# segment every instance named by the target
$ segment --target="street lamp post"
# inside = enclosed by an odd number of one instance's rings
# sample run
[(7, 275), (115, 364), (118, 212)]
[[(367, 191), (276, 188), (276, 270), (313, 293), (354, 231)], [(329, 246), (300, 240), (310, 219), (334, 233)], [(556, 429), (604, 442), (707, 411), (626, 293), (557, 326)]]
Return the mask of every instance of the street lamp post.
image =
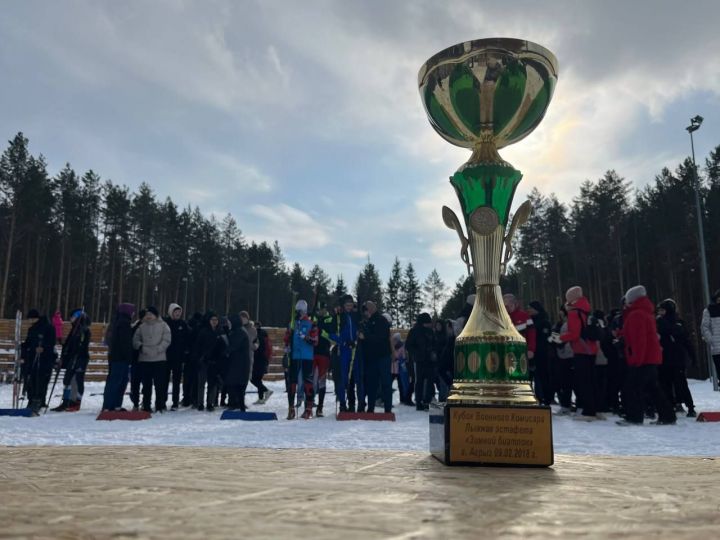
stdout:
[[(694, 181), (694, 189), (696, 212), (698, 227), (698, 237), (700, 249), (700, 260), (701, 274), (703, 289), (703, 298), (705, 303), (709, 305), (710, 299), (709, 279), (708, 278), (703, 224), (699, 190), (700, 186), (695, 157), (693, 133), (699, 129), (703, 121), (703, 116), (697, 115), (690, 119), (690, 125), (685, 128), (690, 136)], [(708, 353), (708, 367), (709, 373), (713, 382), (713, 387), (716, 392), (719, 388), (717, 374), (715, 371), (711, 356)]]
[(260, 320), (259, 312), (260, 306), (260, 266), (258, 266), (257, 269), (257, 280), (256, 297), (256, 301), (255, 320)]
[(181, 279), (184, 283), (184, 293), (183, 310), (185, 310), (185, 313), (188, 313), (187, 299), (188, 293), (188, 277), (186, 276)]

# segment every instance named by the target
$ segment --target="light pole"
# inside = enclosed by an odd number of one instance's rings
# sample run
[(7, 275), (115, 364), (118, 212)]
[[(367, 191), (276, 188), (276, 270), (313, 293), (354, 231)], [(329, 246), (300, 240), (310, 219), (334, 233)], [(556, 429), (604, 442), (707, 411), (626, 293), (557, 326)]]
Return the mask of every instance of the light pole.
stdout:
[(256, 301), (255, 320), (261, 320), (259, 315), (260, 303), (260, 266), (258, 266), (257, 269), (257, 282), (256, 297)]
[[(697, 220), (698, 226), (698, 237), (700, 249), (700, 260), (701, 274), (703, 289), (703, 297), (705, 305), (710, 303), (710, 294), (707, 267), (702, 214), (699, 191), (699, 180), (695, 158), (693, 133), (699, 129), (703, 121), (703, 116), (697, 115), (690, 119), (690, 125), (685, 128), (690, 135), (694, 180), (694, 190)], [(714, 364), (710, 355), (708, 355), (708, 367), (709, 373), (713, 381), (713, 387), (716, 392), (718, 389), (718, 384), (717, 375), (714, 369)]]
[(186, 276), (181, 279), (184, 283), (184, 294), (183, 309), (185, 313), (188, 313), (187, 299), (188, 291), (188, 277)]

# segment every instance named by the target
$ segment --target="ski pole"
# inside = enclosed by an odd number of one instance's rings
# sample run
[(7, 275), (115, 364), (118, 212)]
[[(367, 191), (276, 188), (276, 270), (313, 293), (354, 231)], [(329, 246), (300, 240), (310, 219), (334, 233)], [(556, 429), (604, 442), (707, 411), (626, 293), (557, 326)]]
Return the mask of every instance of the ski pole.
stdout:
[(52, 398), (53, 394), (59, 375), (60, 371), (60, 367), (58, 366), (56, 370), (56, 372), (54, 380), (49, 396), (46, 397), (46, 402), (45, 400), (46, 405), (45, 409), (44, 414), (46, 414), (49, 408), (50, 401)]

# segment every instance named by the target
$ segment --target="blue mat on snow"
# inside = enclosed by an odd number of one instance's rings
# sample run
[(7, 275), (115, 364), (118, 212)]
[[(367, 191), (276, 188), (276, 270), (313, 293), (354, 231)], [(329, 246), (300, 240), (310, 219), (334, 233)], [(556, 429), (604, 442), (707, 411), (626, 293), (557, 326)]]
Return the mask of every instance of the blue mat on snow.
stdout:
[(0, 416), (26, 417), (32, 417), (32, 410), (28, 408), (24, 408), (22, 409), (0, 409)]
[(276, 413), (268, 412), (251, 412), (235, 410), (225, 410), (219, 419), (224, 420), (232, 420), (255, 421), (263, 421), (278, 420)]

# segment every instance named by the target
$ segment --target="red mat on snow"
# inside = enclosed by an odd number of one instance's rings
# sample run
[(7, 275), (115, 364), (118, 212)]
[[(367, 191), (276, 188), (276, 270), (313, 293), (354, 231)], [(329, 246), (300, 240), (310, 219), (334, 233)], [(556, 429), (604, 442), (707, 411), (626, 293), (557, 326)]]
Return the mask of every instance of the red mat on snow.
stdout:
[(365, 412), (361, 413), (351, 412), (339, 412), (336, 416), (337, 421), (358, 420), (385, 421), (395, 421), (395, 413), (369, 413)]
[(720, 412), (702, 412), (698, 414), (697, 421), (700, 422), (720, 422)]
[(104, 421), (120, 420), (133, 421), (146, 420), (151, 418), (151, 414), (149, 412), (141, 411), (102, 411), (95, 420), (106, 420)]

